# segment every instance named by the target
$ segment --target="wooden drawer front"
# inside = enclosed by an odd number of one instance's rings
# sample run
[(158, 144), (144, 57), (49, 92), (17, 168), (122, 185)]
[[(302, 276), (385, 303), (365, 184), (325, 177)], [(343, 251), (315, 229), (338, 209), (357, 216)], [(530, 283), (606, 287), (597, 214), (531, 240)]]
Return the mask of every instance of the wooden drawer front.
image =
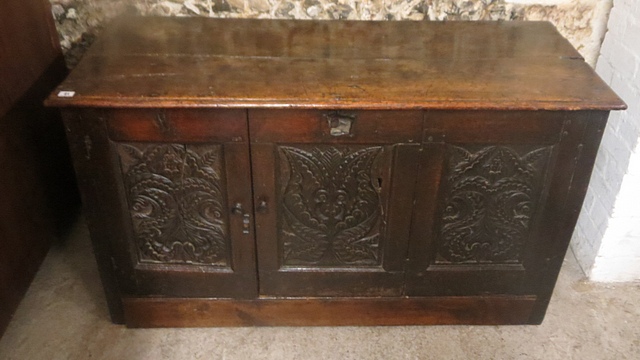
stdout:
[(425, 142), (429, 143), (436, 142), (445, 142), (449, 144), (554, 144), (560, 140), (567, 113), (563, 112), (537, 111), (426, 111), (425, 116)]
[(246, 111), (241, 109), (143, 109), (118, 109), (109, 111), (108, 120), (109, 135), (112, 140), (121, 141), (170, 142), (248, 142), (248, 136), (246, 120)]
[(253, 143), (270, 143), (274, 142), (305, 143), (417, 143), (421, 140), (422, 118), (422, 112), (410, 110), (406, 111), (329, 111), (307, 110), (280, 110), (256, 109), (249, 111), (251, 138)]

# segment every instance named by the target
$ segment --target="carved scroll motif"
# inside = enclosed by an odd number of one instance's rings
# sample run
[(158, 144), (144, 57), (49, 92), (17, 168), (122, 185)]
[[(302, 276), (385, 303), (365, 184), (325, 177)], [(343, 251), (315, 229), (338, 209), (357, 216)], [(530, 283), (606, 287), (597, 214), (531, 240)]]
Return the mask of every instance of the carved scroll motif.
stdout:
[(197, 146), (174, 144), (119, 144), (118, 147), (139, 259), (143, 263), (184, 264), (225, 266), (229, 265), (228, 254), (226, 208), (222, 190), (224, 185), (221, 162), (222, 148), (216, 145)]
[(281, 204), (283, 220), (280, 226), (280, 236), (284, 253), (283, 260), (285, 265), (346, 266), (366, 266), (379, 265), (381, 260), (379, 244), (380, 233), (380, 205), (379, 184), (375, 184), (371, 173), (382, 147), (364, 147), (340, 148), (326, 145), (302, 146), (283, 146), (279, 148), (281, 192)]
[(537, 208), (547, 162), (551, 153), (551, 146), (522, 151), (523, 155), (511, 148), (503, 146), (491, 146), (472, 151), (456, 146), (449, 146), (448, 151), (448, 171), (445, 181), (445, 204), (444, 213), (441, 220), (439, 256), (438, 263), (519, 263), (523, 247), (527, 239), (533, 216)]

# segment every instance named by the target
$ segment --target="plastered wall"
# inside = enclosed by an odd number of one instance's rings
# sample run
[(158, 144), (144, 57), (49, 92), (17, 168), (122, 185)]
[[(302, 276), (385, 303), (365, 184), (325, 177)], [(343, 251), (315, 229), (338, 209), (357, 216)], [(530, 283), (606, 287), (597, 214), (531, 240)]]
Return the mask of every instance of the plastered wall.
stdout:
[(614, 6), (611, 12), (608, 29), (597, 64), (596, 71), (628, 105), (628, 110), (612, 112), (604, 135), (589, 188), (572, 242), (572, 247), (578, 261), (591, 280), (604, 282), (625, 281), (640, 281), (640, 0), (614, 0)]
[(577, 48), (590, 64), (594, 65), (602, 39), (611, 0), (51, 0), (62, 47), (66, 54), (69, 65), (73, 66), (104, 25), (112, 18), (123, 13), (148, 15), (272, 18), (373, 20), (406, 20), (413, 21), (436, 20), (548, 20), (553, 22), (559, 30)]

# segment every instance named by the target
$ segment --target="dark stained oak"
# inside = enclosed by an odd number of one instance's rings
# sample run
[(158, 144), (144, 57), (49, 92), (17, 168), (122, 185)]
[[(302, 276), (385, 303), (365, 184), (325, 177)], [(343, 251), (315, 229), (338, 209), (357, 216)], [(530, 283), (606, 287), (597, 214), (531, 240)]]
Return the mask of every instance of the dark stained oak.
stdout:
[(541, 215), (548, 192), (567, 185), (549, 184), (551, 177), (566, 176), (569, 170), (565, 162), (553, 162), (560, 149), (577, 147), (576, 143), (567, 141), (568, 133), (575, 134), (569, 124), (582, 124), (584, 112), (559, 112), (437, 111), (425, 112), (425, 140), (420, 162), (423, 166), (417, 178), (417, 197), (413, 214), (413, 224), (406, 293), (415, 296), (502, 293), (515, 294), (532, 293), (536, 284), (524, 279), (538, 264), (526, 264), (531, 254), (546, 246), (545, 239), (534, 236), (539, 228), (550, 223), (537, 221), (540, 216), (556, 216), (548, 213)]
[[(232, 135), (211, 139), (209, 145), (161, 138), (148, 139), (149, 134), (136, 136), (137, 123), (122, 141), (116, 142), (109, 138), (107, 130), (109, 121), (120, 121), (120, 114), (88, 109), (65, 113), (65, 123), (72, 152), (77, 155), (74, 159), (89, 228), (102, 273), (111, 308), (119, 308), (120, 297), (109, 299), (109, 295), (123, 292), (128, 294), (147, 295), (162, 293), (177, 296), (191, 296), (208, 297), (216, 296), (249, 298), (257, 295), (254, 251), (253, 226), (248, 226), (248, 234), (243, 231), (244, 214), (252, 214), (249, 151), (246, 142), (233, 142)], [(197, 113), (168, 118), (180, 129), (181, 119), (198, 119)], [(231, 116), (231, 124), (239, 122), (233, 115), (243, 117), (243, 111), (225, 112), (219, 116)], [(238, 203), (242, 204), (243, 210), (238, 215), (231, 210)], [(243, 134), (242, 127), (231, 126), (229, 132)], [(139, 119), (146, 120), (143, 112)]]
[(51, 97), (48, 104), (58, 106), (150, 107), (239, 107), (401, 109), (413, 108), (464, 109), (513, 109), (528, 110), (619, 109), (624, 105), (549, 23), (398, 22), (302, 21), (284, 20), (124, 18), (112, 24), (59, 90), (76, 91), (74, 98)]
[[(609, 111), (626, 107), (549, 23), (533, 22), (379, 22), (148, 18), (128, 18), (114, 22), (65, 81), (48, 97), (47, 104), (64, 108), (66, 129), (87, 213), (87, 218), (113, 321), (133, 327), (176, 326), (496, 324), (539, 324), (543, 319), (580, 209)], [(75, 91), (72, 97), (59, 97), (57, 91)]]
[[(254, 203), (265, 201), (270, 210), (256, 213), (259, 271), (261, 294), (279, 296), (302, 296), (314, 294), (318, 296), (400, 296), (403, 290), (404, 262), (409, 234), (407, 222), (410, 218), (410, 205), (416, 169), (411, 159), (418, 154), (420, 140), (423, 120), (421, 111), (356, 111), (346, 112), (299, 110), (249, 110), (254, 185)], [(332, 122), (337, 117), (349, 122), (349, 133), (341, 136), (331, 135)]]
[(210, 142), (214, 141), (221, 142), (248, 142), (248, 132), (246, 124), (243, 120), (246, 116), (246, 111), (239, 109), (222, 109), (212, 112), (207, 110), (186, 112), (172, 109), (142, 109), (137, 111), (127, 110), (113, 110), (108, 120), (108, 125), (110, 138), (116, 141), (133, 141), (156, 142), (186, 141), (196, 143)]

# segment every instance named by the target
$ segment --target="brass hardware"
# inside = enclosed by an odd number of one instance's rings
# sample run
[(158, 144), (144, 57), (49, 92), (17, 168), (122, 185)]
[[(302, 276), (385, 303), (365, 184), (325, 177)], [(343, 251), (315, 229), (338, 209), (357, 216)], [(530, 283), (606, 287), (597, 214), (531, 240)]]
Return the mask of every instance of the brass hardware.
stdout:
[(243, 227), (242, 225), (243, 231), (242, 229), (243, 234), (249, 234), (250, 232), (250, 215), (248, 214), (244, 214), (243, 217)]
[(334, 112), (325, 115), (328, 121), (331, 136), (339, 136), (352, 135), (351, 132), (352, 125), (356, 118), (356, 114), (348, 114), (340, 112)]
[(250, 219), (251, 215), (247, 213), (245, 213), (242, 204), (238, 202), (234, 204), (234, 205), (231, 209), (231, 213), (235, 215), (242, 215), (242, 233), (245, 234), (249, 234), (250, 232)]

